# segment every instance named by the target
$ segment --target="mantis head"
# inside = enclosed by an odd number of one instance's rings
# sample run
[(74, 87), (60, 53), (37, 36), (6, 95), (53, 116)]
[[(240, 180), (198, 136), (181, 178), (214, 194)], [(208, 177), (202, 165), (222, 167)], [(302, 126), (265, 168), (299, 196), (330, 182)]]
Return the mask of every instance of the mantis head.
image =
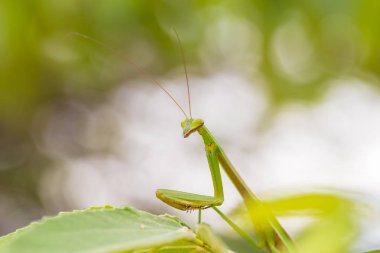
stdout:
[(201, 119), (195, 119), (191, 118), (189, 119), (185, 119), (185, 120), (181, 122), (181, 126), (183, 129), (183, 137), (186, 138), (191, 134), (196, 131), (201, 127), (204, 125), (204, 121)]

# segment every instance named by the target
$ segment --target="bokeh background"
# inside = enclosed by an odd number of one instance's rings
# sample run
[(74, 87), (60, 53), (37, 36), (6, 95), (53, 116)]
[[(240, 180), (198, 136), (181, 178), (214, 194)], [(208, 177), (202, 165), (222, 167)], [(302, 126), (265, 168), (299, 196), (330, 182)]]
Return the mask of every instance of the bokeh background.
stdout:
[[(280, 195), (326, 189), (354, 193), (378, 207), (380, 196), (380, 54), (380, 2), (375, 0), (356, 0), (333, 1), (322, 0), (264, 1), (257, 0), (217, 1), (150, 1), (146, 0), (74, 1), (29, 0), (31, 1), (0, 1), (0, 235), (8, 233), (46, 215), (97, 205), (129, 205), (158, 214), (167, 212), (181, 217), (190, 223), (196, 221), (196, 214), (186, 214), (169, 208), (155, 198), (155, 188), (166, 188), (212, 194), (211, 182), (201, 140), (197, 135), (183, 140), (180, 126), (183, 116), (176, 106), (153, 82), (152, 78), (163, 84), (181, 104), (188, 111), (183, 63), (173, 28), (179, 32), (189, 71), (193, 116), (202, 118), (253, 190), (263, 198)], [(223, 209), (227, 212), (240, 202), (239, 196), (225, 177), (226, 199)], [(379, 246), (374, 233), (370, 232), (362, 241), (362, 248)], [(207, 213), (211, 222), (219, 223), (219, 219)]]

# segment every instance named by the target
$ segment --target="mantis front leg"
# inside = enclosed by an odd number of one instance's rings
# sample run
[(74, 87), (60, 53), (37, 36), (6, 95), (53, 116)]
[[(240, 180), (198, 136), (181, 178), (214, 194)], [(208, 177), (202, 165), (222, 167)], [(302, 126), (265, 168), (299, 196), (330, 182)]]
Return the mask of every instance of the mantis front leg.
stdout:
[[(185, 210), (204, 209), (214, 206), (218, 206), (222, 204), (224, 200), (223, 188), (220, 170), (219, 166), (218, 155), (217, 150), (215, 145), (205, 146), (206, 151), (206, 155), (208, 162), (212, 178), (214, 190), (214, 196), (210, 196), (202, 195), (179, 191), (174, 190), (162, 189), (158, 189), (156, 192), (156, 196), (161, 200), (167, 204), (173, 207), (181, 210)], [(201, 219), (199, 216), (199, 220)]]

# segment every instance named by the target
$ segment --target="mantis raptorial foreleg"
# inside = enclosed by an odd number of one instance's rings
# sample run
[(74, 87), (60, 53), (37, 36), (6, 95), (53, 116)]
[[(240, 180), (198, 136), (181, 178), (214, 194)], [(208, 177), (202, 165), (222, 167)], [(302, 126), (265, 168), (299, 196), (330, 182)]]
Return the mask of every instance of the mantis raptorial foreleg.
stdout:
[[(209, 145), (205, 145), (206, 153), (207, 158), (213, 182), (214, 190), (214, 196), (209, 196), (201, 195), (179, 191), (163, 189), (156, 190), (156, 196), (164, 202), (169, 205), (175, 208), (182, 210), (204, 209), (213, 206), (218, 206), (222, 204), (224, 200), (223, 188), (222, 183), (217, 152), (216, 146), (211, 143)], [(193, 120), (195, 128), (192, 130), (192, 127), (186, 129), (186, 131), (184, 127), (184, 136), (189, 135), (188, 131), (196, 131), (195, 127), (196, 128), (203, 125), (203, 120)], [(184, 124), (191, 124), (190, 121)]]

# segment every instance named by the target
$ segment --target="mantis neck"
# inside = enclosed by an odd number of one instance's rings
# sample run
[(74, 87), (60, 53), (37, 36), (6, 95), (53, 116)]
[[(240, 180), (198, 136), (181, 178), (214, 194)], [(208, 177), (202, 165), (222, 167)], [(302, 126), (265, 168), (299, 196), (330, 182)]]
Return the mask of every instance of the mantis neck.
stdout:
[(214, 145), (217, 150), (218, 155), (218, 159), (224, 170), (242, 197), (246, 204), (251, 203), (251, 204), (257, 202), (258, 200), (257, 198), (249, 188), (232, 164), (224, 152), (210, 132), (204, 125), (198, 129), (198, 132), (201, 136), (203, 140), (206, 147), (212, 145)]

